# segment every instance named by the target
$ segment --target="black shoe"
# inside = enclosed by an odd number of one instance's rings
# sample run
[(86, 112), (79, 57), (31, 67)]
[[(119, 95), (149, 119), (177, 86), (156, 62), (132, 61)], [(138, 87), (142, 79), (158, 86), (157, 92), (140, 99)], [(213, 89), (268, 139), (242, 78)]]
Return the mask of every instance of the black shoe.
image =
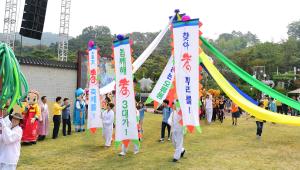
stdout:
[(85, 129), (83, 129), (82, 132), (85, 132)]
[(31, 144), (36, 144), (36, 142), (31, 142)]
[(25, 146), (29, 146), (33, 144), (29, 142), (28, 142), (23, 142), (22, 145)]
[(183, 150), (181, 154), (181, 159), (184, 155), (185, 153), (185, 150)]
[(177, 159), (173, 159), (173, 162), (177, 162), (178, 160)]

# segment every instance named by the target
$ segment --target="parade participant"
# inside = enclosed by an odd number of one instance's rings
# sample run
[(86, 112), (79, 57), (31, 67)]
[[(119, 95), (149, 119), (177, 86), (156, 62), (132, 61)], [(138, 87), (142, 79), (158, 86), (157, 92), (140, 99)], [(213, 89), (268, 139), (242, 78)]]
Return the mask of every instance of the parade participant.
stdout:
[(2, 113), (1, 111), (0, 120), (0, 124), (2, 129), (0, 129), (0, 170), (14, 170), (16, 169), (20, 154), (21, 147), (20, 143), (21, 143), (22, 134), (22, 130), (20, 126), (19, 125), (23, 118), (23, 116), (19, 113), (15, 113), (10, 116), (12, 116), (12, 120), (10, 121), (8, 117), (7, 115), (7, 117), (3, 119), (2, 117)]
[(143, 103), (141, 102), (140, 102), (138, 107), (139, 113), (139, 120), (140, 134), (142, 135), (144, 131), (143, 130), (143, 124), (144, 116), (146, 109)]
[[(260, 119), (256, 118), (257, 132), (256, 133), (257, 139), (261, 139), (261, 137), (263, 129), (264, 121)], [(264, 108), (264, 104), (265, 103), (261, 102), (259, 103), (259, 107), (260, 107)]]
[(226, 112), (229, 113), (231, 112), (231, 106), (232, 104), (230, 99), (228, 98), (227, 97), (225, 104), (226, 108)]
[[(122, 151), (121, 152), (120, 154), (119, 152), (119, 156), (125, 156), (128, 151), (128, 147), (127, 149), (123, 143), (121, 146)], [(139, 153), (139, 145), (135, 144), (134, 145), (134, 153), (135, 155)], [(137, 121), (138, 119), (137, 124), (139, 121), (139, 117), (140, 117), (138, 109), (137, 111), (136, 109)], [(140, 141), (140, 136), (141, 136), (139, 132), (138, 137), (139, 135), (139, 139)], [(139, 126), (138, 123), (137, 126)]]
[(212, 120), (213, 109), (212, 96), (212, 95), (208, 93), (206, 96), (205, 103), (205, 111), (208, 124), (210, 124)]
[[(70, 105), (69, 100), (68, 98), (64, 98), (64, 106), (66, 106), (62, 111), (62, 116), (63, 126), (62, 130), (63, 134), (63, 136), (70, 135), (71, 135), (71, 124), (70, 109)], [(66, 126), (68, 126), (68, 130), (66, 134)]]
[(269, 107), (268, 105), (269, 110), (273, 112), (277, 112), (277, 108), (275, 99), (273, 98), (272, 97), (269, 103)]
[(85, 130), (84, 126), (85, 122), (85, 109), (84, 94), (84, 90), (80, 88), (76, 90), (75, 94), (76, 100), (74, 106), (73, 123), (75, 126), (75, 132), (84, 132)]
[(22, 125), (23, 131), (22, 142), (25, 144), (36, 144), (37, 139), (38, 135), (37, 133), (38, 123), (39, 118), (41, 114), (40, 108), (38, 104), (39, 98), (39, 94), (37, 91), (33, 90), (30, 90), (27, 97), (27, 103), (24, 104), (25, 108), (21, 109), (25, 111), (22, 112), (24, 120), (23, 121)]
[(171, 108), (167, 105), (169, 105), (169, 100), (165, 100), (164, 99), (163, 104), (162, 106), (164, 107), (162, 111), (163, 113), (163, 117), (161, 129), (161, 137), (159, 141), (160, 142), (164, 142), (165, 134), (165, 129), (167, 126), (168, 134), (168, 141), (170, 141), (170, 132), (171, 128), (169, 124), (168, 123), (168, 119), (169, 119), (171, 112)]
[(232, 125), (237, 125), (237, 118), (241, 117), (240, 116), (240, 112), (237, 104), (233, 103), (232, 104), (232, 111), (231, 109), (232, 115)]
[(225, 106), (224, 100), (222, 97), (219, 102), (219, 106), (218, 117), (221, 123), (223, 123), (224, 117), (225, 115), (224, 114), (225, 110), (224, 112)]
[(169, 119), (168, 118), (168, 123), (172, 128), (172, 142), (175, 149), (174, 157), (173, 158), (173, 162), (177, 162), (180, 158), (184, 156), (185, 152), (185, 150), (183, 147), (183, 131), (182, 124), (179, 123), (182, 121), (182, 115), (180, 115), (176, 108), (176, 105), (173, 101), (172, 106), (172, 112)]
[(85, 96), (84, 100), (85, 104), (85, 110), (86, 112), (85, 119), (88, 119), (88, 112), (89, 98), (89, 90), (87, 89), (85, 89)]
[(43, 141), (48, 134), (49, 128), (49, 111), (47, 103), (47, 99), (46, 96), (42, 96), (41, 100), (42, 102), (40, 104), (41, 111), (41, 115), (38, 123), (38, 140), (42, 141), (42, 139)]
[(113, 103), (109, 103), (107, 106), (107, 110), (106, 110), (102, 113), (103, 129), (103, 136), (105, 141), (105, 145), (104, 146), (108, 148), (109, 147), (111, 146), (113, 130), (114, 114), (113, 110), (114, 106), (114, 104)]

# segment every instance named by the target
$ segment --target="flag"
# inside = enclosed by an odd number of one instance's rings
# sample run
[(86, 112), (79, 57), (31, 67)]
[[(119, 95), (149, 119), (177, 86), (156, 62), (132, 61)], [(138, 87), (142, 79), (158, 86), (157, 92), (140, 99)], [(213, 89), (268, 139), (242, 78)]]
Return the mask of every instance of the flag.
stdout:
[(200, 131), (199, 117), (198, 113), (199, 113), (199, 19), (194, 19), (185, 21), (173, 22), (173, 40), (174, 50), (175, 68), (176, 86), (176, 90), (180, 106), (182, 112), (183, 124), (184, 128), (188, 130), (188, 132), (192, 132), (196, 129)]
[(89, 48), (88, 56), (89, 62), (89, 94), (88, 113), (87, 128), (90, 129), (92, 133), (96, 133), (96, 128), (103, 128), (100, 109), (100, 99), (99, 88), (97, 78), (98, 73), (97, 69), (98, 61), (97, 57), (98, 51), (97, 49), (93, 47), (94, 48)]
[(114, 55), (116, 75), (116, 130), (115, 143), (117, 148), (122, 142), (126, 148), (131, 140), (133, 142), (138, 144), (138, 133), (136, 115), (136, 111), (134, 93), (133, 80), (133, 76), (131, 60), (131, 50), (129, 42), (129, 38), (125, 38), (125, 39), (114, 41)]

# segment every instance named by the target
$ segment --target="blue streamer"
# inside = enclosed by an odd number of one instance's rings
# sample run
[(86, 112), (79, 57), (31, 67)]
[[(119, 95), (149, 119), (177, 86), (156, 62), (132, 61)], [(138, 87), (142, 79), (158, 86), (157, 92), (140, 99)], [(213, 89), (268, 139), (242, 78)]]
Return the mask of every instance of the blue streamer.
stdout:
[[(240, 89), (234, 84), (231, 82), (227, 80), (234, 89), (241, 95), (249, 101), (256, 105), (258, 105), (258, 102), (251, 97)], [(204, 70), (205, 70), (208, 75), (209, 73), (209, 76), (211, 76), (207, 69), (206, 68), (203, 64), (204, 63), (200, 63), (200, 64)]]

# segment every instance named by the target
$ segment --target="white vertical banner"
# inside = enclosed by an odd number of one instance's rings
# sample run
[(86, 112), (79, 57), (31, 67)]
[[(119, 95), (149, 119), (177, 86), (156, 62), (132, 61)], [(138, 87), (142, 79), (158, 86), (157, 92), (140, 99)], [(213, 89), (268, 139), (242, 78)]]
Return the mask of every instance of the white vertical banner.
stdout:
[(176, 90), (182, 113), (183, 122), (183, 126), (186, 127), (189, 132), (193, 132), (195, 128), (200, 132), (199, 117), (199, 20), (194, 18), (193, 20), (174, 22), (173, 25), (174, 49), (175, 67), (176, 86)]
[(172, 83), (174, 79), (175, 68), (174, 67), (174, 58), (175, 57), (171, 56), (159, 79), (156, 84), (151, 93), (149, 96), (151, 99), (161, 104), (162, 104), (164, 99), (166, 99), (167, 96), (169, 91), (172, 86)]
[(116, 130), (115, 143), (118, 147), (122, 142), (127, 148), (129, 141), (133, 141), (134, 143), (138, 143), (138, 132), (137, 125), (135, 100), (134, 96), (133, 77), (132, 67), (131, 60), (131, 50), (129, 41), (129, 37), (124, 39), (115, 41), (114, 44), (114, 57), (115, 61), (116, 81)]
[(98, 83), (97, 78), (98, 73), (97, 68), (98, 62), (97, 53), (97, 49), (93, 48), (89, 49), (89, 96), (88, 111), (88, 115), (87, 128), (92, 130), (93, 133), (93, 128), (95, 131), (95, 128), (101, 128), (103, 127), (102, 123), (100, 107), (100, 96)]

